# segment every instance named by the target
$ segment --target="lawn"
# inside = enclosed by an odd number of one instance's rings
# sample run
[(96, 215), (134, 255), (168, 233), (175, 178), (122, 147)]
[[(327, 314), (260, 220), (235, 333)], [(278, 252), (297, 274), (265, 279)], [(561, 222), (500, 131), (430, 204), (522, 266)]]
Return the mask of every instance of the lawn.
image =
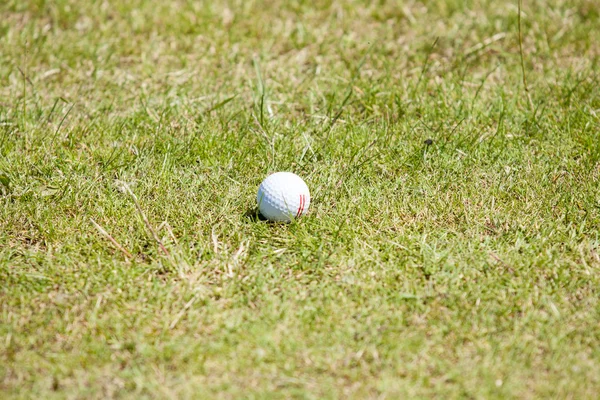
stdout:
[[(520, 14), (517, 0), (295, 1), (88, 0), (3, 0), (0, 4), (0, 395), (4, 399), (209, 398), (545, 398), (596, 399), (600, 390), (600, 66), (600, 10), (595, 0), (525, 0)], [(261, 180), (274, 171), (292, 171), (305, 178), (312, 195), (310, 214), (290, 224), (273, 224), (256, 218), (256, 191)]]

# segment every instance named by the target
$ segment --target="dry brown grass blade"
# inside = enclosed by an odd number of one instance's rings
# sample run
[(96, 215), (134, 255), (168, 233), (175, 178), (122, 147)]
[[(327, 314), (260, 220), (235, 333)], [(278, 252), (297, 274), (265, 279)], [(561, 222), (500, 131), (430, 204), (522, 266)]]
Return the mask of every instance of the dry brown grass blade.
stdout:
[(119, 250), (125, 255), (128, 260), (133, 259), (133, 255), (114, 239), (114, 237), (107, 232), (104, 228), (97, 223), (94, 219), (90, 218), (90, 220), (99, 232), (102, 235), (107, 239)]
[(170, 256), (170, 254), (158, 236), (156, 232), (151, 225), (143, 210), (142, 210), (136, 195), (132, 191), (127, 183), (123, 182), (123, 186), (127, 192), (132, 198), (134, 202), (137, 211), (149, 231), (165, 255)]

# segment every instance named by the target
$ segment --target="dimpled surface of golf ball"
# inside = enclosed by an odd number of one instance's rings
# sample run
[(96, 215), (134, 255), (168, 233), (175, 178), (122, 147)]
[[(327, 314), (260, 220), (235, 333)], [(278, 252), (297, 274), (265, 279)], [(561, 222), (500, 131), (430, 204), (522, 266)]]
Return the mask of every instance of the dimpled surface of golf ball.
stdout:
[(296, 174), (289, 172), (278, 172), (270, 175), (260, 184), (257, 196), (257, 201), (260, 214), (270, 221), (289, 222), (307, 213), (310, 203), (310, 195), (309, 190), (305, 182)]

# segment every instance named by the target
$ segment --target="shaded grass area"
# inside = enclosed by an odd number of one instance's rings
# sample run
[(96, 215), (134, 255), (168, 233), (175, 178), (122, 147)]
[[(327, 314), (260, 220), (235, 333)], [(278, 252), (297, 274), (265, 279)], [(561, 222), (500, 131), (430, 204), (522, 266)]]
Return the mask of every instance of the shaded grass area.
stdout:
[[(597, 88), (599, 16), (592, 1), (540, 1), (525, 5), (523, 19), (525, 61), (533, 108), (523, 92), (518, 45), (516, 4), (498, 5), (490, 1), (358, 2), (232, 2), (220, 4), (184, 2), (79, 2), (9, 1), (0, 8), (0, 376), (3, 394), (13, 398), (270, 397), (328, 398), (341, 397), (549, 397), (594, 398), (599, 388), (599, 164), (600, 95)], [(255, 219), (254, 196), (261, 179), (276, 170), (292, 170), (306, 179), (313, 197), (309, 216), (291, 225), (271, 224)], [(131, 261), (94, 226), (92, 219), (134, 257)], [(146, 217), (169, 254), (164, 254), (142, 220)], [(136, 194), (142, 216), (127, 189)]]

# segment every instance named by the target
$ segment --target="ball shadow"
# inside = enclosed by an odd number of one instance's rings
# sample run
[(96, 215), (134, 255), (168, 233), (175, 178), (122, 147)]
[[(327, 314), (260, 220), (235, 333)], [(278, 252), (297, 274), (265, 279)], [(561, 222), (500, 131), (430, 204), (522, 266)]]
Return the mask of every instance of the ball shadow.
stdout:
[(244, 217), (248, 219), (253, 222), (259, 222), (259, 221), (263, 222), (272, 223), (273, 222), (268, 220), (263, 216), (261, 215), (257, 207), (253, 207), (253, 208), (246, 209), (248, 210), (244, 213)]

